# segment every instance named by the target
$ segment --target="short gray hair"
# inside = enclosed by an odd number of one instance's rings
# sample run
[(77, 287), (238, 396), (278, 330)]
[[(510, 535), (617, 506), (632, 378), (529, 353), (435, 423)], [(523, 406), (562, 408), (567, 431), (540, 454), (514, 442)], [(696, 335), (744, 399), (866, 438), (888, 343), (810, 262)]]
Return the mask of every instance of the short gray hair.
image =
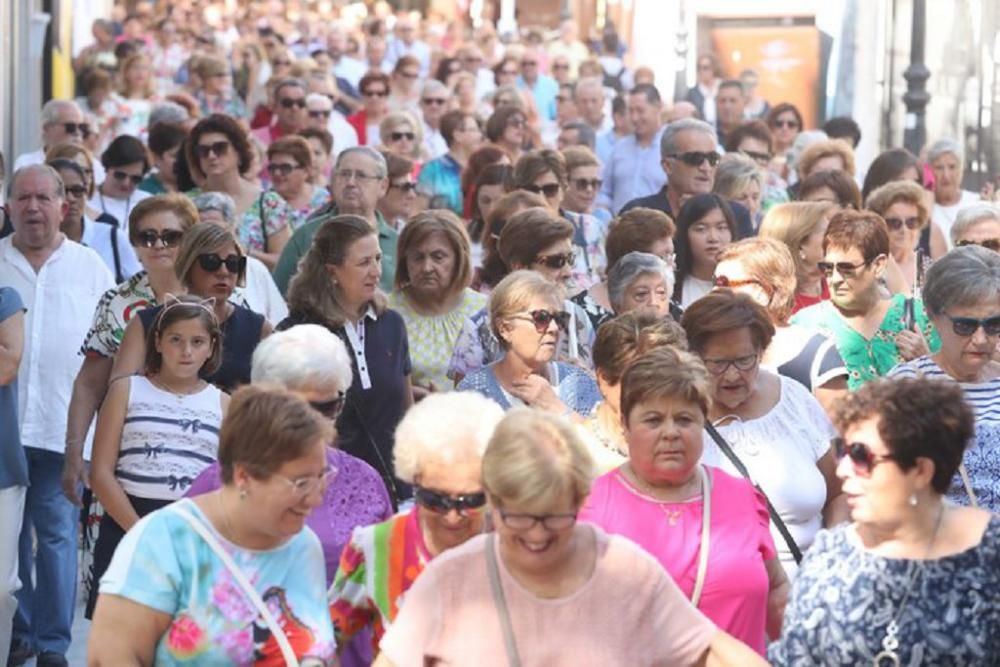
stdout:
[(339, 153), (335, 165), (334, 170), (339, 169), (343, 160), (349, 155), (358, 154), (363, 155), (375, 162), (376, 168), (376, 175), (380, 178), (386, 178), (388, 174), (388, 168), (384, 155), (376, 149), (369, 146), (356, 146), (345, 149)]
[(1000, 206), (989, 202), (978, 202), (962, 208), (957, 214), (955, 221), (950, 231), (951, 240), (953, 244), (957, 243), (969, 228), (980, 222), (987, 221), (995, 221), (1000, 222)]
[(325, 95), (318, 93), (309, 93), (305, 99), (307, 106), (312, 103), (321, 102), (325, 108), (329, 104), (329, 109), (333, 109), (333, 103), (331, 99)]
[(174, 102), (168, 101), (163, 101), (154, 105), (151, 110), (148, 123), (148, 128), (158, 123), (163, 123), (182, 124), (190, 120), (190, 116), (187, 110), (182, 106)]
[(665, 126), (661, 136), (660, 145), (660, 152), (662, 157), (675, 153), (677, 149), (676, 142), (677, 135), (685, 131), (696, 131), (704, 133), (711, 136), (716, 143), (718, 142), (716, 130), (708, 123), (702, 120), (691, 118), (685, 118), (670, 123)]
[(583, 90), (587, 90), (588, 88), (592, 88), (600, 93), (603, 98), (604, 96), (604, 89), (603, 82), (598, 77), (582, 77), (577, 83), (574, 92), (574, 98), (578, 97), (579, 93)]
[(1000, 305), (1000, 254), (977, 245), (972, 245), (954, 249), (933, 263), (927, 273), (922, 293), (923, 302), (928, 313), (940, 316), (949, 306), (970, 307), (992, 302)]
[(78, 105), (72, 100), (60, 99), (53, 99), (45, 103), (41, 112), (41, 121), (43, 127), (58, 122), (62, 111), (72, 109), (83, 115), (82, 111)]
[(504, 416), (504, 411), (497, 403), (476, 392), (462, 391), (431, 394), (415, 405), (406, 413), (395, 431), (394, 464), (396, 476), (407, 483), (413, 483), (423, 470), (428, 461), (452, 463), (470, 459), (481, 459), (497, 425)]
[(646, 274), (655, 274), (664, 278), (667, 294), (672, 294), (674, 287), (674, 274), (668, 265), (658, 256), (646, 252), (632, 251), (621, 257), (610, 269), (607, 276), (607, 287), (609, 300), (616, 313), (619, 311), (625, 297), (625, 293), (635, 280)]
[(236, 207), (234, 199), (227, 193), (215, 191), (204, 191), (192, 198), (192, 201), (199, 213), (206, 211), (218, 211), (223, 217), (229, 227), (233, 227), (236, 222)]
[(964, 151), (962, 145), (954, 139), (950, 138), (944, 138), (936, 141), (928, 148), (927, 155), (927, 162), (931, 163), (944, 155), (951, 154), (955, 156), (961, 163), (964, 158)]
[(352, 371), (350, 357), (343, 342), (325, 327), (314, 324), (300, 324), (283, 331), (272, 333), (259, 343), (252, 356), (251, 379), (253, 383), (274, 383), (291, 390), (331, 390), (345, 393), (352, 384)]
[(429, 93), (440, 93), (450, 98), (452, 94), (449, 88), (442, 82), (436, 79), (428, 79), (423, 85), (421, 91), (421, 97)]
[(306, 83), (302, 79), (296, 78), (285, 78), (278, 82), (274, 89), (275, 102), (276, 101), (282, 89), (289, 87), (298, 87), (304, 91), (308, 90)]
[(596, 141), (596, 135), (592, 127), (586, 123), (581, 121), (576, 121), (563, 124), (560, 129), (563, 130), (576, 130), (578, 140), (577, 145), (585, 146), (592, 151), (595, 149)]
[(13, 197), (16, 183), (20, 176), (33, 172), (39, 172), (49, 176), (55, 187), (55, 194), (60, 199), (65, 199), (65, 187), (61, 177), (55, 169), (47, 164), (44, 163), (25, 166), (15, 171), (9, 183), (8, 190), (8, 196)]
[(718, 166), (712, 191), (728, 199), (733, 199), (743, 192), (751, 182), (756, 182), (763, 190), (765, 179), (764, 171), (751, 158), (735, 153), (724, 155)]

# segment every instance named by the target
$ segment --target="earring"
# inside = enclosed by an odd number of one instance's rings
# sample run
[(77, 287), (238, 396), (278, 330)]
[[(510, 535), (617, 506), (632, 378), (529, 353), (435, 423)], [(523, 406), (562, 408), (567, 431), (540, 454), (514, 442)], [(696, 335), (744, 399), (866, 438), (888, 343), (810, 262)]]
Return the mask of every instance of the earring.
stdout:
[(239, 492), (239, 496), (240, 500), (244, 500), (247, 496), (247, 492), (245, 488), (241, 488)]
[(915, 493), (910, 495), (909, 501), (909, 505), (912, 507), (916, 507), (918, 504), (918, 499), (916, 494)]

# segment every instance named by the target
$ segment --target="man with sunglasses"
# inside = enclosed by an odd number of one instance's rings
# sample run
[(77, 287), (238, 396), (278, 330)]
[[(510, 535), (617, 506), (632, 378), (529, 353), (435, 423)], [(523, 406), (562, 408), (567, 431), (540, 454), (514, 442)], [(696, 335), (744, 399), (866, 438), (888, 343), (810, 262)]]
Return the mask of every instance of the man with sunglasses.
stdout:
[(448, 153), (449, 147), (441, 131), (441, 119), (448, 110), (451, 100), (451, 92), (443, 83), (435, 79), (430, 79), (424, 83), (420, 97), (420, 112), (424, 126), (424, 146), (432, 159), (438, 158)]
[(951, 239), (955, 247), (962, 247), (970, 245), (976, 245), (984, 247), (994, 252), (1000, 253), (1000, 208), (997, 204), (986, 202), (979, 202), (963, 209), (959, 212), (951, 229)]
[[(72, 100), (55, 99), (49, 101), (43, 106), (41, 114), (42, 132), (42, 148), (18, 156), (14, 163), (13, 172), (26, 166), (44, 163), (46, 150), (63, 142), (83, 145), (84, 141), (91, 133), (91, 128), (78, 105)], [(105, 180), (105, 168), (98, 162), (94, 160), (94, 183), (99, 186)]]
[(251, 134), (265, 148), (275, 140), (287, 135), (295, 134), (306, 126), (307, 115), (306, 108), (306, 100), (307, 90), (304, 82), (298, 79), (284, 79), (276, 85), (272, 106), (273, 116), (273, 122), (268, 126), (253, 130)]

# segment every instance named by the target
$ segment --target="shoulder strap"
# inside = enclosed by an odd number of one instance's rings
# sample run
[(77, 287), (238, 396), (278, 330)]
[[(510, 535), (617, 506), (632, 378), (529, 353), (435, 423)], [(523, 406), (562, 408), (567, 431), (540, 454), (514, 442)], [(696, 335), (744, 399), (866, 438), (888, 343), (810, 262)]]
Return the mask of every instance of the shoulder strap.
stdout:
[(117, 233), (118, 229), (114, 226), (110, 226), (109, 230), (114, 262), (116, 284), (119, 284), (123, 282), (125, 278), (122, 271), (118, 240)]
[(765, 500), (770, 518), (786, 543), (796, 563), (801, 563), (802, 553), (783, 521), (767, 496), (756, 482), (754, 482), (746, 467), (711, 422), (706, 421), (705, 428), (723, 453), (733, 464), (737, 471), (761, 493)]
[(488, 574), (495, 605), (501, 625), (506, 653), (510, 667), (520, 667), (521, 664), (512, 627), (511, 619), (500, 579), (499, 570), (495, 549), (495, 533), (489, 533), (486, 542), (486, 555), (488, 567)]
[(182, 517), (213, 551), (230, 573), (245, 595), (247, 600), (251, 602), (267, 625), (278, 644), (285, 661), (287, 667), (299, 667), (299, 663), (285, 633), (267, 607), (259, 593), (253, 587), (247, 579), (244, 573), (205, 525), (177, 503), (170, 506), (169, 510)]
[(965, 490), (969, 497), (972, 508), (979, 507), (977, 498), (973, 489), (964, 463), (959, 465), (958, 470)]
[(698, 606), (706, 578), (708, 561), (710, 549), (710, 536), (712, 485), (711, 478), (704, 465), (699, 465), (699, 471), (702, 481), (703, 506), (702, 513), (702, 527), (697, 574), (694, 588), (692, 592), (691, 602), (694, 607)]
[(258, 205), (261, 222), (263, 252), (267, 253), (268, 234), (267, 225), (267, 221), (265, 213), (264, 197), (265, 193), (263, 189), (262, 190), (259, 199)]

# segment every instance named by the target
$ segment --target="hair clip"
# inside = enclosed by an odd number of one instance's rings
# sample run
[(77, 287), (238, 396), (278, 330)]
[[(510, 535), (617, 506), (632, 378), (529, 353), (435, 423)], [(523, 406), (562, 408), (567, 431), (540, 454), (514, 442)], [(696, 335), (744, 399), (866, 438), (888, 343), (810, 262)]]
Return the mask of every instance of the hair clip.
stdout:
[(216, 313), (214, 308), (216, 301), (215, 297), (210, 297), (196, 302), (183, 300), (179, 297), (169, 293), (164, 296), (163, 303), (163, 307), (157, 318), (157, 331), (160, 327), (159, 324), (167, 312), (174, 307), (184, 305), (200, 307), (210, 314), (214, 322), (218, 324)]

